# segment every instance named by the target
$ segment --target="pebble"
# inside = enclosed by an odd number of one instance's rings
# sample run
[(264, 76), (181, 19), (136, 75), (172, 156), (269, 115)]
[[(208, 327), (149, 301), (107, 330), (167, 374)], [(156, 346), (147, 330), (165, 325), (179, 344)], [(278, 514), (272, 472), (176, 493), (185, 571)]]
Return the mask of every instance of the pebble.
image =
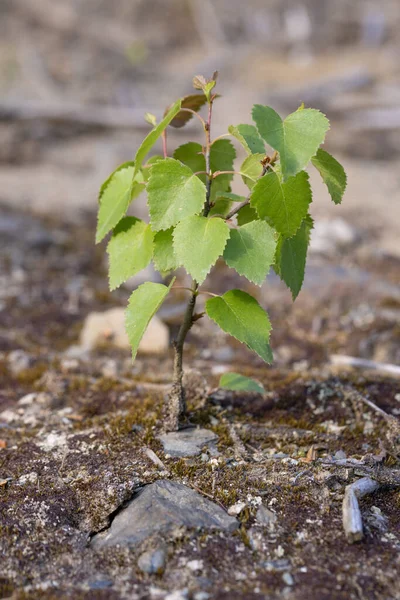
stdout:
[(165, 568), (166, 560), (166, 551), (162, 548), (157, 548), (159, 549), (147, 551), (140, 555), (138, 562), (138, 566), (142, 572), (149, 574), (156, 574), (160, 575), (164, 572)]
[(201, 428), (192, 428), (176, 432), (172, 432), (160, 435), (158, 438), (162, 443), (165, 453), (173, 457), (188, 457), (200, 455), (203, 448), (207, 446), (211, 454), (215, 456), (219, 454), (216, 448), (216, 444), (218, 437), (215, 433), (209, 430)]
[(200, 591), (193, 594), (193, 600), (209, 600), (210, 598), (210, 594), (206, 592), (202, 591)]
[(203, 570), (204, 566), (203, 561), (201, 560), (196, 559), (189, 561), (186, 565), (187, 568), (193, 572), (200, 572)]
[(182, 590), (177, 590), (168, 594), (165, 596), (164, 600), (187, 600), (188, 598), (188, 591), (189, 590), (186, 589)]
[(30, 483), (34, 484), (37, 483), (38, 478), (38, 474), (35, 472), (31, 472), (21, 476), (16, 482), (20, 485), (25, 485), (26, 483)]
[(108, 529), (99, 533), (92, 538), (91, 545), (96, 548), (108, 547), (117, 545), (126, 546), (133, 546), (154, 535), (159, 535), (177, 527), (186, 527), (192, 529), (216, 529), (231, 532), (238, 528), (239, 523), (235, 518), (230, 516), (218, 505), (204, 497), (186, 485), (167, 480), (160, 479), (154, 483), (144, 486), (127, 506), (116, 515)]
[(21, 350), (13, 350), (8, 356), (8, 365), (11, 372), (14, 376), (18, 375), (23, 371), (29, 368), (32, 364), (32, 359), (25, 351)]
[(262, 505), (261, 504), (257, 511), (256, 516), (256, 520), (259, 524), (264, 525), (272, 525), (276, 523), (278, 518), (277, 517), (276, 513), (267, 508)]
[(246, 506), (246, 503), (241, 501), (238, 502), (228, 508), (228, 514), (232, 516), (236, 516), (239, 515)]
[(294, 584), (294, 580), (292, 576), (289, 572), (285, 572), (282, 576), (282, 578), (285, 584), (289, 586), (293, 586)]
[[(90, 351), (102, 344), (107, 343), (119, 348), (126, 349), (130, 349), (130, 343), (125, 328), (125, 308), (118, 307), (102, 312), (92, 312), (86, 317), (80, 337), (80, 346), (83, 351)], [(169, 345), (169, 331), (167, 326), (155, 315), (150, 322), (143, 336), (139, 346), (138, 352), (146, 354), (163, 354), (167, 352)]]

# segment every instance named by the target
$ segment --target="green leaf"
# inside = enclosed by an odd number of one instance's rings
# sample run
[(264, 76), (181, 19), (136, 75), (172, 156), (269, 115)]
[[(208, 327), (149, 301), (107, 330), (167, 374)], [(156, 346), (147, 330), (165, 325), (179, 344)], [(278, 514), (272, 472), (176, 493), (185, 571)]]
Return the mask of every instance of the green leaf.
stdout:
[[(205, 104), (207, 103), (207, 97), (203, 94), (192, 94), (186, 96), (181, 99), (181, 109), (190, 109), (196, 112)], [(171, 127), (179, 128), (183, 127), (186, 123), (192, 119), (193, 115), (192, 113), (180, 110), (170, 123)]]
[[(96, 243), (99, 243), (106, 236), (109, 231), (115, 227), (125, 214), (132, 200), (138, 196), (144, 190), (144, 186), (138, 181), (133, 179), (134, 168), (133, 163), (125, 163), (117, 168), (103, 184), (100, 190), (99, 199), (99, 206), (96, 236)], [(143, 179), (142, 175), (138, 171), (136, 179)]]
[(219, 388), (227, 389), (234, 391), (241, 391), (254, 392), (264, 394), (265, 392), (263, 385), (254, 379), (247, 377), (237, 373), (232, 372), (228, 372), (223, 374), (220, 379), (219, 384)]
[[(210, 168), (212, 172), (219, 171), (232, 171), (234, 166), (234, 160), (236, 156), (235, 149), (229, 140), (218, 140), (212, 144), (210, 152)], [(194, 173), (206, 170), (206, 165), (202, 147), (199, 143), (189, 142), (177, 148), (174, 153), (174, 158), (191, 168)], [(211, 190), (211, 201), (214, 201), (220, 192), (228, 192), (230, 188), (230, 184), (233, 178), (233, 174), (222, 174), (213, 180)], [(198, 176), (204, 184), (206, 181), (206, 175), (202, 174)]]
[(249, 223), (257, 219), (258, 219), (258, 215), (255, 209), (253, 208), (248, 204), (241, 208), (237, 214), (237, 222), (239, 226), (246, 225), (244, 224)]
[(279, 152), (284, 181), (295, 175), (304, 169), (315, 154), (318, 148), (324, 141), (326, 133), (329, 128), (329, 122), (325, 115), (316, 109), (302, 109), (290, 114), (284, 121), (272, 108), (256, 104), (253, 108), (252, 115), (261, 136), (272, 148)]
[(302, 171), (294, 177), (289, 178), (286, 182), (282, 183), (278, 175), (274, 172), (269, 172), (258, 180), (253, 189), (250, 200), (251, 206), (255, 208), (260, 218), (265, 220), (279, 232), (288, 237), (292, 237), (300, 226), (302, 221), (307, 214), (309, 205), (312, 200), (312, 194), (309, 182), (309, 175), (304, 171)]
[(279, 242), (277, 250), (277, 271), (280, 277), (286, 284), (291, 291), (293, 300), (295, 300), (299, 293), (303, 284), (307, 254), (313, 222), (312, 218), (308, 215), (303, 221), (300, 227), (294, 236), (290, 238), (282, 238)]
[(125, 315), (125, 323), (126, 329), (132, 350), (132, 359), (135, 359), (140, 342), (147, 327), (151, 319), (157, 311), (166, 297), (174, 282), (174, 277), (169, 286), (148, 282), (141, 285), (131, 294)]
[(265, 154), (256, 153), (258, 154), (252, 154), (247, 157), (242, 164), (240, 170), (244, 182), (250, 190), (252, 189), (258, 178), (261, 176), (263, 169), (261, 162), (265, 157)]
[(109, 285), (111, 291), (117, 288), (124, 282), (147, 266), (152, 259), (153, 251), (153, 234), (148, 224), (134, 217), (124, 217), (115, 228), (107, 247), (107, 252), (109, 256)]
[(183, 265), (188, 273), (200, 284), (204, 281), (208, 273), (219, 257), (223, 253), (230, 231), (228, 225), (220, 218), (207, 218), (200, 216), (191, 216), (178, 223), (173, 234), (174, 240), (174, 250), (179, 263)]
[(206, 188), (199, 178), (195, 176), (190, 168), (173, 158), (166, 158), (155, 163), (151, 168), (149, 181), (147, 185), (148, 203), (153, 231), (168, 229), (186, 217), (201, 212), (206, 198)]
[(134, 177), (142, 165), (144, 159), (153, 146), (176, 115), (177, 115), (181, 108), (181, 100), (176, 101), (167, 114), (159, 124), (155, 126), (145, 138), (135, 154), (135, 166), (133, 176)]
[(217, 192), (215, 197), (214, 204), (209, 213), (209, 216), (217, 215), (221, 215), (226, 216), (230, 210), (232, 206), (233, 202), (241, 202), (245, 200), (245, 198), (236, 194), (229, 192)]
[(145, 165), (143, 165), (142, 170), (143, 178), (146, 183), (147, 183), (150, 176), (150, 170), (152, 165), (161, 160), (164, 160), (164, 157), (160, 155), (153, 155), (147, 160)]
[(272, 362), (273, 358), (271, 349), (269, 345), (269, 338), (271, 329), (271, 325), (267, 314), (253, 297), (246, 293), (240, 290), (235, 289), (227, 292), (223, 295), (207, 300), (205, 307), (208, 316), (219, 325), (221, 329), (246, 345), (260, 356), (264, 361), (268, 363)]
[(323, 149), (319, 149), (316, 154), (311, 160), (312, 164), (316, 167), (328, 189), (329, 192), (332, 199), (335, 204), (340, 204), (347, 185), (347, 177), (344, 168), (336, 159)]
[(234, 268), (238, 273), (257, 285), (262, 285), (272, 264), (274, 263), (276, 246), (275, 231), (264, 221), (257, 220), (251, 222), (236, 229), (232, 229), (230, 237), (225, 248), (223, 257), (229, 267)]
[(171, 228), (157, 232), (154, 237), (154, 254), (153, 258), (156, 269), (162, 273), (177, 269), (179, 266), (173, 247), (173, 228)]
[(229, 133), (235, 137), (242, 145), (248, 154), (255, 154), (260, 153), (265, 155), (265, 147), (264, 142), (260, 136), (257, 129), (254, 125), (241, 124), (237, 126), (229, 126), (228, 129)]
[[(189, 142), (180, 146), (174, 151), (173, 158), (180, 161), (191, 169), (193, 173), (205, 171), (205, 159), (203, 153), (203, 149), (200, 143), (193, 142)], [(198, 176), (205, 185), (206, 179), (205, 173), (203, 174)]]
[(134, 161), (128, 161), (118, 166), (102, 184), (99, 193), (98, 199), (100, 203), (100, 201), (105, 190), (111, 181), (114, 175), (119, 171), (123, 169), (125, 169), (129, 167), (134, 167)]
[[(232, 143), (228, 140), (217, 140), (212, 144), (210, 154), (210, 167), (212, 172), (221, 171), (234, 171), (234, 161), (236, 157), (236, 151)], [(234, 176), (233, 174), (222, 174), (213, 179), (211, 189), (211, 201), (215, 201), (220, 192), (230, 192), (230, 185)]]

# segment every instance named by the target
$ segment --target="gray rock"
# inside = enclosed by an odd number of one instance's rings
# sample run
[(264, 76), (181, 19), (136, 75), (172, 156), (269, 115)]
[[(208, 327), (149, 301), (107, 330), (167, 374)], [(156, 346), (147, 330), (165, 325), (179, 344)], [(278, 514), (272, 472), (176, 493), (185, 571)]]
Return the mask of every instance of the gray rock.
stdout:
[(259, 524), (263, 525), (267, 525), (267, 526), (275, 524), (277, 521), (277, 516), (274, 512), (267, 508), (262, 505), (261, 504), (257, 511), (256, 516), (256, 520)]
[(282, 575), (282, 578), (285, 584), (289, 586), (293, 586), (294, 584), (294, 580), (291, 574), (292, 573), (287, 572)]
[(219, 437), (213, 432), (209, 430), (200, 428), (193, 428), (176, 432), (172, 432), (160, 435), (158, 438), (163, 445), (165, 453), (175, 457), (189, 457), (201, 454), (201, 450), (206, 446), (210, 449), (212, 454), (217, 454), (215, 444)]
[(114, 519), (109, 529), (94, 536), (91, 543), (92, 547), (98, 548), (119, 545), (126, 546), (135, 545), (155, 534), (167, 533), (171, 528), (182, 526), (189, 528), (212, 529), (218, 529), (230, 532), (238, 528), (238, 522), (235, 518), (231, 517), (220, 507), (185, 485), (167, 480), (160, 480), (141, 489), (125, 509), (118, 513)]
[(163, 548), (159, 548), (155, 550), (150, 550), (145, 552), (141, 554), (138, 560), (138, 566), (142, 572), (149, 574), (157, 574), (161, 575), (165, 569), (166, 557), (166, 553)]

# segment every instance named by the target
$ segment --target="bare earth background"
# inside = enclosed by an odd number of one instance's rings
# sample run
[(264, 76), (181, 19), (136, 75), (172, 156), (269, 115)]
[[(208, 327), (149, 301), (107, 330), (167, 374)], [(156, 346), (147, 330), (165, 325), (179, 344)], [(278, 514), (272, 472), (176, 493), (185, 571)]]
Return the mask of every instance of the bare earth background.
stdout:
[[(0, 0), (0, 497), (0, 598), (123, 598), (183, 600), (280, 598), (317, 600), (399, 598), (400, 501), (396, 452), (388, 442), (386, 424), (378, 414), (344, 397), (340, 386), (349, 384), (394, 417), (400, 415), (400, 381), (374, 372), (340, 372), (329, 363), (330, 355), (343, 354), (396, 365), (400, 363), (400, 9), (398, 1), (336, 0), (281, 1), (191, 0)], [(131, 158), (148, 128), (142, 117), (147, 110), (159, 116), (172, 101), (190, 91), (193, 74), (210, 75), (216, 68), (220, 72), (212, 136), (225, 132), (228, 125), (249, 121), (253, 102), (269, 104), (285, 115), (303, 102), (326, 113), (332, 122), (327, 144), (346, 167), (349, 185), (342, 207), (333, 206), (317, 176), (312, 174), (315, 192), (312, 213), (316, 221), (304, 290), (295, 304), (272, 275), (260, 290), (248, 286), (271, 315), (275, 364), (269, 368), (204, 320), (191, 332), (186, 365), (201, 371), (211, 390), (225, 368), (257, 377), (269, 391), (267, 397), (216, 395), (191, 418), (219, 435), (219, 456), (213, 459), (207, 451), (194, 458), (170, 458), (157, 439), (164, 390), (170, 376), (171, 350), (141, 355), (132, 367), (127, 349), (116, 348), (116, 338), (108, 336), (101, 348), (79, 349), (84, 319), (93, 312), (124, 305), (135, 282), (111, 295), (107, 289), (105, 249), (93, 247), (98, 186), (117, 165)], [(226, 508), (241, 500), (245, 503), (237, 533), (178, 531), (164, 538), (164, 575), (149, 575), (138, 567), (138, 556), (160, 546), (161, 536), (130, 548), (96, 549), (87, 546), (88, 536), (107, 527), (113, 514), (141, 486), (162, 478), (184, 483)], [(341, 503), (345, 486), (366, 472), (335, 463), (334, 456), (360, 460), (373, 455), (374, 472), (383, 487), (363, 502), (366, 536), (359, 545), (348, 546), (341, 527)], [(175, 334), (185, 296), (171, 298), (159, 315), (169, 334)], [(221, 264), (208, 283), (218, 292), (247, 284)], [(168, 137), (171, 145), (201, 139), (195, 122)], [(267, 525), (256, 518), (260, 502), (278, 517)], [(190, 409), (201, 404), (201, 392), (194, 386)], [(150, 460), (146, 447), (162, 459), (161, 467)], [(135, 206), (142, 216), (146, 213), (145, 198)], [(303, 462), (312, 446), (314, 460)]]

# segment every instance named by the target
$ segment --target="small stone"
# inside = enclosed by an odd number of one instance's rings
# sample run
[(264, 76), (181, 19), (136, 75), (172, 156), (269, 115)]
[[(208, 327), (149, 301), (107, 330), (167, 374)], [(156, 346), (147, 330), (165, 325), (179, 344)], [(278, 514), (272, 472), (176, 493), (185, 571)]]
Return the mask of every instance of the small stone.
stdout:
[(229, 507), (227, 511), (229, 515), (234, 516), (235, 516), (239, 515), (246, 506), (246, 503), (241, 501), (240, 501)]
[(24, 485), (28, 483), (36, 484), (38, 479), (38, 474), (35, 472), (31, 472), (29, 473), (21, 476), (16, 482), (20, 485)]
[(262, 505), (258, 508), (256, 515), (256, 520), (259, 524), (268, 526), (276, 523), (278, 518), (277, 517), (276, 513), (267, 508)]
[(42, 405), (48, 405), (51, 399), (50, 395), (46, 393), (42, 392), (37, 393), (33, 392), (26, 395), (19, 399), (17, 403), (19, 406), (26, 407), (31, 406), (35, 404)]
[(294, 584), (294, 580), (292, 576), (289, 572), (285, 572), (282, 576), (282, 578), (285, 584), (289, 586), (293, 586)]
[(238, 528), (239, 523), (235, 518), (231, 517), (219, 506), (183, 484), (167, 480), (159, 480), (154, 483), (147, 485), (140, 490), (126, 507), (117, 514), (113, 520), (109, 529), (99, 533), (92, 538), (91, 545), (96, 548), (118, 545), (125, 546), (133, 546), (154, 535), (159, 535), (167, 532), (177, 527), (186, 527), (192, 529), (216, 529), (230, 532)]
[(184, 589), (185, 590), (177, 590), (168, 594), (164, 597), (164, 600), (187, 600), (188, 598), (188, 590)]
[(203, 570), (204, 566), (203, 561), (201, 560), (195, 560), (197, 559), (189, 561), (186, 565), (186, 567), (193, 572), (200, 572)]
[(334, 460), (342, 460), (346, 459), (346, 454), (343, 450), (339, 450), (333, 455)]
[(8, 365), (11, 372), (14, 376), (18, 375), (23, 371), (29, 368), (32, 364), (32, 359), (25, 351), (21, 350), (13, 350), (8, 356)]
[[(100, 345), (107, 343), (119, 348), (126, 349), (130, 349), (130, 343), (125, 328), (125, 309), (121, 307), (117, 307), (104, 312), (92, 312), (86, 317), (81, 334), (80, 341), (82, 351), (90, 351)], [(150, 322), (143, 336), (139, 346), (138, 352), (146, 354), (162, 354), (167, 352), (169, 345), (169, 331), (167, 326), (155, 315)]]
[(193, 600), (209, 600), (210, 598), (210, 594), (204, 591), (200, 591), (193, 594)]
[(266, 570), (271, 572), (275, 571), (279, 571), (286, 570), (290, 567), (290, 562), (286, 559), (281, 559), (277, 560), (271, 560), (263, 562), (262, 565)]
[(166, 553), (164, 549), (160, 548), (152, 551), (147, 551), (142, 554), (141, 555), (138, 560), (138, 566), (143, 573), (152, 574), (156, 574), (160, 575), (164, 572), (165, 568), (166, 558)]
[(209, 447), (214, 455), (217, 453), (215, 444), (219, 437), (213, 432), (209, 430), (200, 428), (192, 428), (176, 432), (172, 432), (160, 435), (158, 438), (161, 442), (163, 444), (164, 452), (173, 457), (189, 457), (199, 455), (204, 447)]
[(98, 579), (94, 581), (88, 583), (89, 589), (96, 590), (100, 590), (107, 589), (113, 586), (113, 581), (108, 579)]

